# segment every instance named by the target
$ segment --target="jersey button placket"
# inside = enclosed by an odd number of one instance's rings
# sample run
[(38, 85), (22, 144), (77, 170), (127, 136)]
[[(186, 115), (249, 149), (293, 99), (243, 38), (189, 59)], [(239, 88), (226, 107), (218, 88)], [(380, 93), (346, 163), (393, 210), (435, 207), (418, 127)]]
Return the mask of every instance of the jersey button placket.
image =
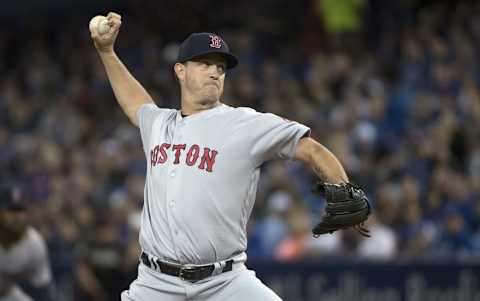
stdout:
[[(178, 174), (178, 168), (181, 168), (180, 164), (173, 164), (173, 160), (171, 165), (170, 163), (169, 169), (166, 180), (167, 180), (167, 184), (171, 189), (172, 193), (168, 202), (168, 213), (171, 218), (169, 218), (169, 225), (173, 239), (177, 238), (179, 234), (178, 226), (177, 226), (173, 217), (175, 215), (174, 212), (177, 200), (176, 198), (177, 196), (176, 194), (177, 188), (175, 184), (175, 179)], [(185, 123), (181, 120), (177, 125), (173, 139), (173, 144), (182, 144), (182, 136), (181, 129)], [(174, 247), (177, 254), (180, 254), (177, 246), (175, 243)], [(182, 152), (181, 157), (184, 155)], [(182, 158), (180, 158), (181, 163)], [(175, 157), (172, 158), (175, 159)]]

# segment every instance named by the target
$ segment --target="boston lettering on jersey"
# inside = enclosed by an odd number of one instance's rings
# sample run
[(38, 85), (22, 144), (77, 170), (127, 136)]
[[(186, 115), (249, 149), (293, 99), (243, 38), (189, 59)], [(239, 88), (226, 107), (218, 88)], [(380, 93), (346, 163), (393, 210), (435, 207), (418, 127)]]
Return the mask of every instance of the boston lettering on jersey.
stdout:
[(198, 168), (204, 170), (208, 172), (212, 172), (214, 165), (216, 156), (219, 152), (204, 146), (203, 151), (202, 151), (199, 145), (195, 144), (191, 145), (185, 157), (181, 159), (182, 152), (186, 151), (186, 144), (173, 144), (164, 143), (156, 146), (150, 151), (151, 158), (150, 159), (152, 168), (153, 167), (160, 164), (163, 164), (167, 161), (169, 153), (170, 155), (174, 154), (175, 158), (173, 164), (179, 164), (181, 160), (189, 166), (194, 166), (199, 160)]

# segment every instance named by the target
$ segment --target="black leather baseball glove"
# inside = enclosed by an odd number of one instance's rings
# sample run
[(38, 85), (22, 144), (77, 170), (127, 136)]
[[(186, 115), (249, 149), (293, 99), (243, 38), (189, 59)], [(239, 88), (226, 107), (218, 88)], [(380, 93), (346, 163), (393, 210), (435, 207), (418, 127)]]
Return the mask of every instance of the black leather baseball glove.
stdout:
[(338, 184), (318, 183), (315, 191), (321, 195), (327, 202), (326, 213), (318, 224), (312, 230), (314, 236), (317, 237), (322, 234), (328, 233), (332, 233), (338, 230), (353, 227), (363, 236), (370, 237), (369, 230), (363, 227), (363, 223), (367, 220), (371, 211), (371, 207), (364, 191), (359, 187), (350, 183)]

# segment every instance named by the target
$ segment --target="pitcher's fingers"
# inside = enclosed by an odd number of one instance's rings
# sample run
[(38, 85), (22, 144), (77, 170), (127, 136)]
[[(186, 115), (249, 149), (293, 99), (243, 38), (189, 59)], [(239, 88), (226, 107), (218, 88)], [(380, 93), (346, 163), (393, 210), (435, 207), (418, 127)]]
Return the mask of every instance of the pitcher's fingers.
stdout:
[(107, 16), (108, 19), (117, 19), (121, 20), (121, 15), (114, 12), (109, 12)]
[(113, 31), (115, 31), (119, 29), (121, 25), (121, 21), (116, 20), (118, 21), (113, 21), (111, 24), (109, 21), (110, 29)]
[(112, 19), (108, 20), (108, 23), (110, 27), (116, 27), (116, 28), (120, 27), (121, 23), (121, 20), (117, 19)]

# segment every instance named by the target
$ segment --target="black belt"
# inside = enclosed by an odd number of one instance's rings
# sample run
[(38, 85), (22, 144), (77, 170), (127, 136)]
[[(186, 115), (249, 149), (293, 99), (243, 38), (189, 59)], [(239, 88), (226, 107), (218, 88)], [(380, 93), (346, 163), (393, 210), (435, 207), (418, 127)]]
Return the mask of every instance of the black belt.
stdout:
[[(186, 266), (176, 265), (169, 263), (160, 261), (159, 259), (155, 259), (144, 252), (142, 252), (140, 258), (143, 264), (150, 268), (161, 272), (169, 275), (178, 277), (183, 280), (194, 281), (198, 281), (211, 276), (215, 268), (214, 264), (209, 265), (197, 266)], [(232, 270), (233, 259), (229, 259), (231, 260), (226, 261), (221, 273), (227, 272)]]

